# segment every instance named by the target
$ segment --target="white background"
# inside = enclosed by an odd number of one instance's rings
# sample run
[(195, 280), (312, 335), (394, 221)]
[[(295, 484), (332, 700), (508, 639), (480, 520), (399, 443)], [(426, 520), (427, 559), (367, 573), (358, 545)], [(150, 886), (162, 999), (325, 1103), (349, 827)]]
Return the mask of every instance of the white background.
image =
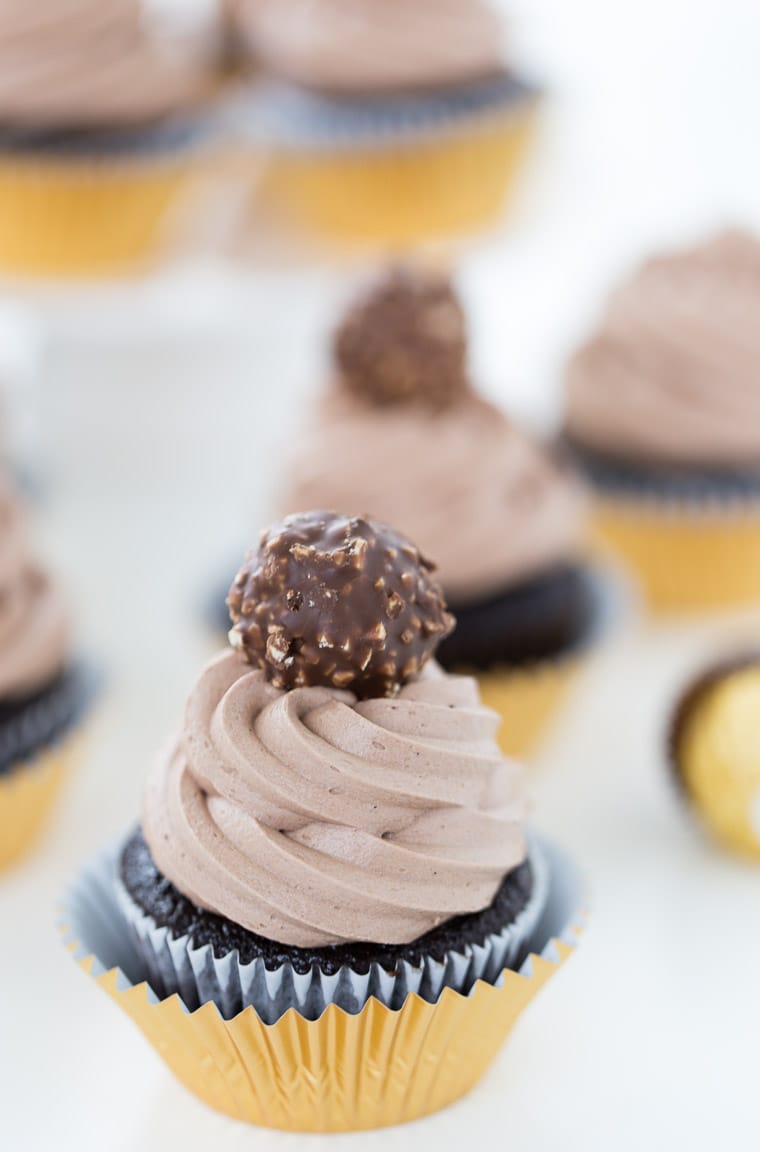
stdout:
[[(135, 819), (146, 766), (178, 720), (185, 693), (213, 644), (198, 609), (212, 582), (227, 573), (266, 516), (267, 499), (304, 397), (323, 383), (321, 336), (347, 286), (345, 274), (319, 267), (276, 272), (205, 260), (163, 274), (145, 285), (46, 293), (7, 289), (5, 296), (24, 374), (38, 379), (37, 532), (71, 588), (83, 642), (108, 668), (108, 690), (92, 726), (90, 750), (37, 856), (0, 880), (0, 1148), (144, 1150), (333, 1147), (337, 1141), (257, 1132), (213, 1114), (179, 1088), (136, 1030), (66, 956), (55, 933), (55, 901), (76, 867)], [(753, 1148), (757, 1145), (757, 1037), (760, 1032), (758, 875), (708, 846), (684, 816), (669, 786), (661, 739), (662, 724), (677, 685), (715, 648), (760, 631), (760, 616), (659, 627), (631, 624), (592, 667), (530, 776), (537, 822), (571, 848), (588, 873), (593, 913), (590, 930), (570, 964), (530, 1009), (485, 1081), (467, 1100), (442, 1115), (406, 1129), (342, 1139), (343, 1147), (451, 1149), (497, 1145), (532, 1152), (542, 1149)], [(554, 418), (561, 358), (593, 316), (603, 290), (629, 263), (657, 243), (690, 238), (724, 222), (759, 223), (760, 183), (758, 140), (760, 11), (750, 0), (521, 0), (514, 23), (525, 53), (553, 90), (543, 138), (507, 233), (480, 246), (462, 263), (460, 281), (472, 311), (475, 368), (482, 387), (540, 426)]]

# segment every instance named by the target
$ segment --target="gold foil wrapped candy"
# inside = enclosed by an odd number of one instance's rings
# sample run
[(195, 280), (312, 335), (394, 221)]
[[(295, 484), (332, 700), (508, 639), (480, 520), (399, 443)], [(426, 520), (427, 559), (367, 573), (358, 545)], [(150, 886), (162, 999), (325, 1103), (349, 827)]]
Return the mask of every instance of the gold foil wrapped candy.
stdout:
[(679, 704), (673, 723), (672, 740), (673, 759), (679, 780), (692, 805), (711, 832), (727, 847), (734, 851), (760, 859), (760, 656), (760, 651), (717, 665), (703, 674), (685, 694)]

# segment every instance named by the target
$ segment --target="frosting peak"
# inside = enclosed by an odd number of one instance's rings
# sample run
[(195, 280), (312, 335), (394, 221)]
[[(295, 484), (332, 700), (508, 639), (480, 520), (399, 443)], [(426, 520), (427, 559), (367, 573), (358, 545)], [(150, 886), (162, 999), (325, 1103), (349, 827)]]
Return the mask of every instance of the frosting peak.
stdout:
[(386, 92), (469, 82), (503, 70), (502, 27), (498, 12), (485, 0), (239, 0), (239, 20), (253, 54), (272, 72), (290, 82), (309, 88), (339, 93)]
[(760, 241), (748, 234), (732, 230), (696, 248), (651, 259), (611, 296), (600, 330), (571, 360), (567, 375), (566, 428), (572, 436), (592, 449), (636, 460), (675, 464), (728, 465), (760, 462), (760, 389), (757, 372), (760, 361)]
[(481, 910), (491, 902), (505, 874), (525, 859), (525, 802), (520, 768), (501, 757), (494, 738), (499, 718), (481, 704), (474, 679), (445, 675), (433, 664), (392, 698), (358, 701), (351, 693), (321, 686), (280, 691), (232, 650), (209, 663), (189, 697), (182, 733), (150, 777), (143, 818), (145, 836), (158, 867), (190, 900), (263, 936), (295, 947), (318, 947), (356, 940), (390, 944), (410, 942), (451, 916)]

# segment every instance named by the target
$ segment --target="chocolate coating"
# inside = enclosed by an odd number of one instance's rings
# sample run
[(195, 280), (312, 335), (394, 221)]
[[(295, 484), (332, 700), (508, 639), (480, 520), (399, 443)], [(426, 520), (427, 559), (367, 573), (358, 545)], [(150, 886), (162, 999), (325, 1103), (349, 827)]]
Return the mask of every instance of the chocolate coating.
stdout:
[(360, 517), (348, 518), (333, 512), (316, 511), (290, 516), (262, 533), (258, 550), (250, 551), (226, 598), (233, 623), (229, 636), (233, 646), (242, 650), (250, 663), (265, 670), (270, 681), (281, 689), (319, 685), (351, 690), (361, 698), (389, 696), (420, 671), (439, 643), (454, 628), (454, 620), (446, 611), (441, 587), (433, 575), (434, 568), (407, 539), (380, 522)]
[(376, 406), (417, 402), (436, 410), (447, 407), (469, 389), (466, 365), (467, 342), (464, 313), (449, 281), (442, 276), (396, 269), (349, 311), (335, 336), (334, 357), (342, 386), (358, 397)]

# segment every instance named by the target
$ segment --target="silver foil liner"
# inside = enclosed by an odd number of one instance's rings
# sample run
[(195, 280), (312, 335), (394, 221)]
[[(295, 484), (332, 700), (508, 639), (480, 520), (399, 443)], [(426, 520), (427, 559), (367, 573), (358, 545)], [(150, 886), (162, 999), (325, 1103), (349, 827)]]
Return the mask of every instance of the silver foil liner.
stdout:
[(398, 1009), (411, 992), (434, 1004), (446, 986), (467, 995), (478, 979), (495, 985), (504, 969), (518, 970), (524, 961), (548, 899), (549, 871), (545, 855), (537, 840), (530, 839), (529, 857), (533, 874), (533, 889), (529, 902), (503, 931), (487, 936), (481, 944), (467, 945), (462, 951), (450, 952), (441, 960), (426, 956), (417, 966), (402, 960), (391, 972), (374, 962), (364, 975), (344, 965), (334, 974), (325, 974), (315, 965), (307, 973), (297, 973), (289, 962), (269, 970), (261, 958), (241, 964), (237, 950), (217, 958), (210, 944), (195, 948), (187, 935), (174, 938), (170, 929), (159, 926), (134, 903), (118, 876), (122, 844), (110, 860), (111, 878), (120, 914), (129, 928), (134, 949), (144, 963), (146, 979), (160, 999), (178, 993), (190, 1011), (211, 1000), (227, 1020), (251, 1005), (265, 1023), (274, 1023), (292, 1007), (307, 1020), (317, 1020), (331, 1002), (351, 1014), (358, 1013), (372, 996), (391, 1009)]

